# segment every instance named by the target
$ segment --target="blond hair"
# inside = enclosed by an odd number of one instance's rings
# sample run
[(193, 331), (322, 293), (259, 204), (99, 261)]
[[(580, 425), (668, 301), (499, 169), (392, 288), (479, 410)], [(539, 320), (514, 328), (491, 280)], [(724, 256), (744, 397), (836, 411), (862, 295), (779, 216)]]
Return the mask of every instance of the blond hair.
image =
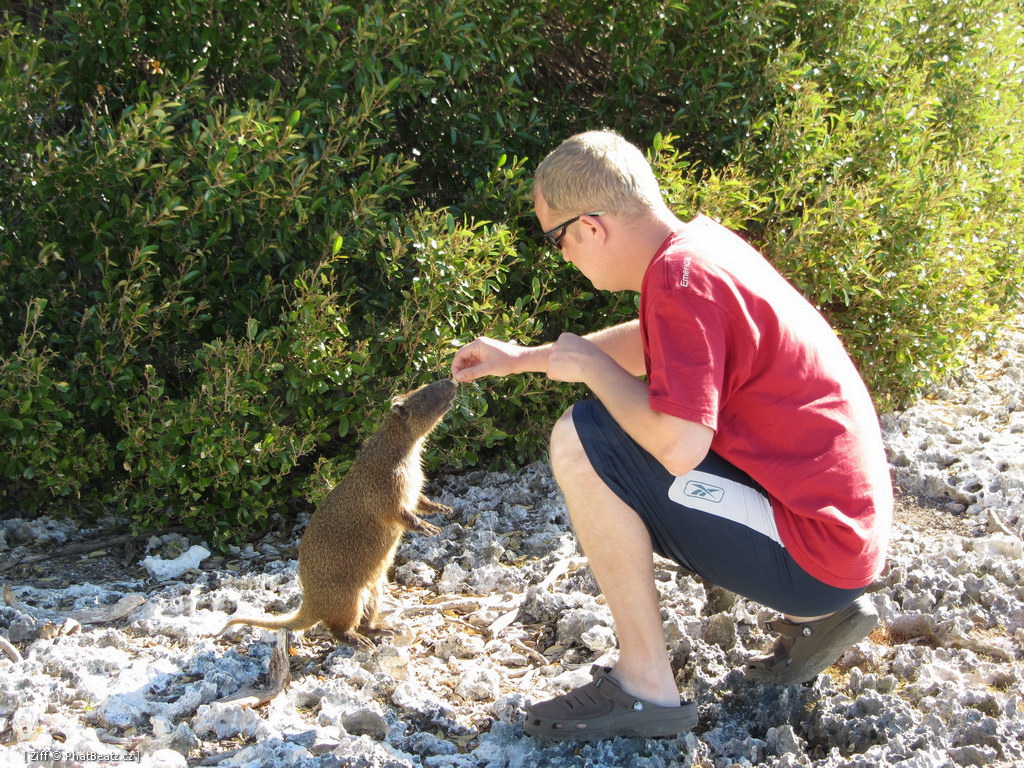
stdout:
[(651, 166), (640, 150), (617, 133), (609, 130), (594, 130), (572, 136), (547, 155), (537, 168), (533, 182), (534, 195), (542, 194), (549, 209), (556, 214), (570, 215), (599, 210), (615, 214), (638, 214), (664, 207), (662, 195)]

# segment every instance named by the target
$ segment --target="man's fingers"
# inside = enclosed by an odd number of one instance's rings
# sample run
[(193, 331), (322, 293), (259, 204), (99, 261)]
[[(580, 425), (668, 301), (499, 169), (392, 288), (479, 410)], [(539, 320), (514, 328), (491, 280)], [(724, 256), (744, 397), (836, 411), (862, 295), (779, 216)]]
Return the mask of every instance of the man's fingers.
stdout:
[(453, 370), (453, 378), (460, 383), (466, 383), (470, 382), (475, 378), (472, 372), (472, 367), (465, 367), (457, 370)]
[(453, 378), (458, 382), (464, 383), (472, 381), (483, 374), (480, 369), (483, 367), (478, 355), (465, 355), (461, 359), (457, 357), (453, 362), (452, 371)]
[(479, 364), (479, 354), (472, 348), (472, 343), (458, 351), (452, 361), (451, 368), (453, 379), (459, 382), (464, 382), (471, 381), (474, 377), (466, 372)]
[(477, 355), (475, 355), (465, 360), (455, 374), (457, 381), (467, 383), (492, 374), (495, 367), (493, 361), (489, 361)]

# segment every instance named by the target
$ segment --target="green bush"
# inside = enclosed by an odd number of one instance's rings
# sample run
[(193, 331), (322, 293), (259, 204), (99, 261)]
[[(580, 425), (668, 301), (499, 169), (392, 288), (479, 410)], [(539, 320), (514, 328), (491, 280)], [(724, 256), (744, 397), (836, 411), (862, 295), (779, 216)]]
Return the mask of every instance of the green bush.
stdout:
[[(530, 171), (549, 149), (577, 130), (608, 125), (649, 149), (670, 199), (682, 217), (702, 210), (747, 235), (829, 317), (857, 359), (883, 408), (903, 402), (928, 381), (954, 368), (965, 344), (1020, 307), (1024, 13), (990, 0), (788, 3), (775, 0), (597, 3), (484, 2), (238, 3), (221, 0), (18, 0), (0, 18), (0, 500), (9, 508), (128, 512), (142, 527), (180, 520), (220, 541), (243, 537), (290, 501), (315, 502), (346, 468), (395, 393), (445, 375), (455, 347), (482, 333), (529, 343), (552, 340), (565, 328), (582, 332), (635, 314), (634, 297), (595, 295), (583, 277), (537, 246), (529, 192)], [(436, 433), (427, 461), (431, 469), (528, 462), (544, 453), (549, 424), (582, 390), (527, 376), (463, 387), (457, 405)]]

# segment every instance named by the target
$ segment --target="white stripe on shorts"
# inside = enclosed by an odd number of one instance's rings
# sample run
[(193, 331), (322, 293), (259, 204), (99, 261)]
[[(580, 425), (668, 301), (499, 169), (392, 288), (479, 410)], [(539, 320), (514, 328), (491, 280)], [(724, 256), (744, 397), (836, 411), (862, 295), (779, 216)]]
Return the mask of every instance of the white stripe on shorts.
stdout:
[(732, 480), (694, 469), (685, 475), (677, 476), (667, 492), (673, 502), (739, 523), (768, 537), (784, 547), (778, 532), (769, 498), (760, 491)]

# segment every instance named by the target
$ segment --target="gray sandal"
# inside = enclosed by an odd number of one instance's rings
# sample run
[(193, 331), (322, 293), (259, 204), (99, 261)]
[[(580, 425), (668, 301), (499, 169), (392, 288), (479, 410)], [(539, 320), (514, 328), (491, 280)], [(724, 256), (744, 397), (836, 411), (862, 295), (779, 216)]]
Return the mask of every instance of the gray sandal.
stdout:
[(673, 736), (693, 728), (699, 723), (696, 703), (681, 701), (680, 707), (667, 707), (650, 703), (626, 693), (611, 675), (611, 668), (594, 665), (591, 670), (594, 681), (550, 700), (531, 705), (528, 709), (524, 729), (530, 735), (557, 740), (593, 741), (618, 736), (634, 736), (648, 738)]
[(862, 595), (849, 606), (823, 619), (797, 624), (784, 619), (768, 622), (765, 628), (779, 634), (771, 653), (750, 659), (745, 670), (745, 677), (749, 680), (786, 685), (809, 681), (839, 658), (845, 649), (866, 637), (877, 624), (877, 614), (870, 600)]

